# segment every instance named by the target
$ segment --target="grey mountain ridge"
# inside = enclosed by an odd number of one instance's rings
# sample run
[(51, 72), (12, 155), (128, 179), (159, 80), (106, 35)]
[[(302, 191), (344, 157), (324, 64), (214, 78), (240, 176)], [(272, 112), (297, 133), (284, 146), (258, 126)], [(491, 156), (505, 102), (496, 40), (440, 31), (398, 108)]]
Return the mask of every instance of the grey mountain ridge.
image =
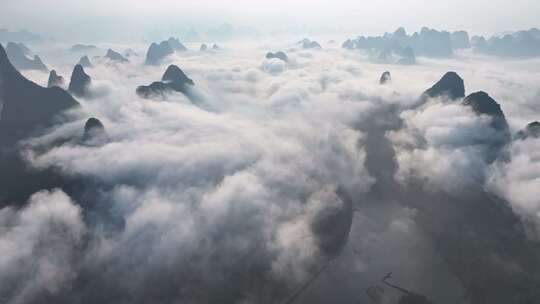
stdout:
[(345, 40), (341, 46), (345, 49), (352, 50), (356, 49), (379, 53), (384, 52), (396, 54), (402, 53), (403, 49), (408, 47), (411, 48), (415, 55), (437, 58), (445, 58), (452, 57), (455, 50), (473, 49), (475, 52), (497, 56), (522, 58), (540, 56), (540, 30), (535, 28), (525, 31), (519, 31), (501, 36), (494, 36), (487, 39), (482, 36), (476, 36), (470, 37), (466, 31), (458, 31), (452, 32), (435, 30), (424, 27), (420, 32), (416, 32), (411, 35), (407, 34), (404, 28), (400, 27), (393, 33), (386, 33), (381, 36), (361, 36), (357, 38)]

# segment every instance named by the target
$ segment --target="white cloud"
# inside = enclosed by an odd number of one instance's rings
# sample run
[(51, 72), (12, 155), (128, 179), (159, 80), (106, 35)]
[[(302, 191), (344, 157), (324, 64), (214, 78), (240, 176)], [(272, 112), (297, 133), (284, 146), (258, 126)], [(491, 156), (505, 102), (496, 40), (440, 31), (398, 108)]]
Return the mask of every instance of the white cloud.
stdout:
[(530, 218), (535, 222), (540, 225), (540, 143), (540, 139), (531, 138), (526, 140), (520, 140), (514, 141), (510, 147), (510, 161), (500, 161), (492, 166), (488, 182), (488, 186), (496, 193), (510, 202), (515, 211), (525, 216)]
[(86, 231), (82, 218), (82, 211), (80, 207), (76, 206), (66, 194), (59, 190), (37, 192), (30, 198), (28, 206), (19, 211), (9, 208), (0, 209), (0, 250), (2, 254), (0, 258), (0, 294), (7, 296), (8, 303), (28, 303), (36, 300), (47, 293), (54, 294), (69, 286), (77, 276), (76, 259)]
[[(419, 66), (374, 65), (361, 55), (326, 46), (322, 51), (299, 51), (293, 44), (265, 45), (228, 43), (215, 53), (199, 53), (194, 45), (187, 45), (193, 50), (172, 56), (168, 63), (178, 64), (194, 82), (201, 103), (194, 104), (181, 94), (171, 94), (166, 101), (140, 99), (135, 93), (135, 87), (160, 79), (165, 67), (144, 67), (141, 57), (126, 65), (112, 66), (99, 65), (87, 70), (98, 86), (108, 88), (97, 98), (82, 100), (83, 110), (71, 114), (75, 121), (49, 130), (44, 136), (27, 141), (25, 153), (29, 164), (39, 169), (54, 168), (66, 176), (90, 183), (76, 200), (88, 209), (86, 250), (78, 256), (77, 278), (89, 283), (74, 296), (67, 287), (61, 291), (73, 297), (94, 296), (97, 303), (108, 294), (114, 301), (129, 293), (142, 302), (157, 294), (200, 302), (215, 300), (212, 296), (227, 292), (224, 296), (240, 301), (259, 303), (268, 298), (285, 298), (327, 261), (321, 245), (321, 236), (313, 232), (313, 222), (328, 210), (344, 207), (344, 200), (334, 192), (339, 186), (353, 201), (356, 212), (350, 239), (343, 256), (353, 267), (338, 267), (341, 275), (355, 276), (360, 282), (351, 291), (379, 281), (382, 269), (397, 267), (413, 286), (427, 287), (426, 281), (435, 280), (441, 284), (452, 281), (452, 292), (461, 288), (416, 220), (418, 211), (392, 201), (383, 203), (368, 193), (375, 180), (365, 167), (366, 145), (371, 144), (364, 133), (390, 123), (384, 113), (389, 108), (400, 109), (404, 128), (387, 134), (395, 151), (399, 168), (396, 177), (405, 184), (415, 177), (434, 189), (457, 193), (466, 186), (482, 186), (488, 167), (484, 157), (485, 147), (475, 141), (488, 139), (494, 135), (487, 117), (478, 117), (467, 107), (435, 100), (418, 109), (410, 109), (422, 91), (433, 84), (446, 70), (455, 70), (466, 79), (467, 91), (485, 89), (501, 103), (514, 129), (522, 125), (523, 115), (533, 102), (536, 75), (523, 69), (521, 62), (505, 62), (494, 66), (492, 59), (464, 54), (456, 59), (435, 61), (419, 58)], [(97, 145), (80, 144), (84, 122), (90, 115), (99, 118), (106, 126), (108, 141)], [(268, 67), (265, 52), (284, 49), (291, 60), (286, 64), (277, 63), (279, 73)], [(509, 176), (528, 174), (527, 165), (514, 169), (516, 158), (495, 175), (502, 185)], [(69, 75), (72, 63), (63, 56), (49, 61), (65, 75)], [(532, 194), (519, 193), (517, 202), (535, 211)], [(448, 291), (426, 290), (442, 303), (451, 303)], [(392, 71), (392, 83), (381, 87), (377, 81), (384, 70)], [(513, 202), (516, 191), (509, 188), (499, 192)], [(142, 54), (147, 46), (129, 45)], [(71, 138), (62, 145), (55, 145), (60, 138)], [(266, 289), (252, 282), (260, 277)], [(437, 269), (436, 279), (424, 274)], [(528, 155), (522, 163), (534, 162), (534, 157)], [(375, 124), (362, 132), (365, 122)], [(539, 112), (530, 111), (528, 118)]]

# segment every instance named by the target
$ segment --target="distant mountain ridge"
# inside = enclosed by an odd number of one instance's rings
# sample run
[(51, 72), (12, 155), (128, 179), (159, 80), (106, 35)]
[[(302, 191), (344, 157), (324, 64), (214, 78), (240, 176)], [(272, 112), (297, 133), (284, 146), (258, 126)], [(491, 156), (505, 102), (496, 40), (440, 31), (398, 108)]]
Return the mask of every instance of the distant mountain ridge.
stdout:
[(351, 50), (361, 50), (373, 52), (377, 54), (394, 54), (398, 56), (402, 56), (405, 49), (410, 48), (407, 52), (410, 56), (411, 50), (415, 55), (436, 58), (445, 58), (452, 57), (456, 50), (472, 49), (476, 52), (484, 54), (508, 57), (531, 57), (540, 56), (540, 29), (534, 28), (524, 31), (518, 31), (512, 34), (507, 34), (501, 37), (495, 36), (487, 39), (482, 36), (476, 36), (470, 37), (467, 31), (456, 31), (452, 32), (444, 31), (440, 31), (424, 27), (418, 32), (408, 35), (404, 28), (400, 27), (394, 33), (386, 33), (381, 36), (362, 36), (352, 39), (347, 39), (342, 45), (343, 48)]
[(31, 52), (25, 45), (21, 43), (17, 43), (9, 42), (7, 45), (5, 50), (10, 61), (17, 69), (22, 70), (37, 70), (41, 71), (48, 72), (48, 68), (42, 61), (39, 56), (35, 55), (32, 59), (28, 58)]

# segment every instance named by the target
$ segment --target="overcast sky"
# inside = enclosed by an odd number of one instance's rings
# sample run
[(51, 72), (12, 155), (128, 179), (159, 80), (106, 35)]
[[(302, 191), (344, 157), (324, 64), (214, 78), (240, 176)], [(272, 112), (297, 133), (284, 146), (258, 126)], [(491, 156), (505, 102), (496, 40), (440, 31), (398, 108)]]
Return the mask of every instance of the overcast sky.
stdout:
[(540, 1), (532, 0), (432, 0), (379, 0), (375, 1), (349, 0), (239, 0), (232, 1), (212, 0), (23, 0), (0, 0), (2, 3), (0, 13), (0, 27), (14, 30), (23, 28), (57, 37), (76, 37), (80, 35), (88, 35), (110, 37), (122, 33), (135, 37), (137, 32), (178, 28), (183, 26), (208, 27), (227, 22), (237, 25), (249, 25), (264, 30), (282, 29), (286, 27), (339, 28), (358, 30), (360, 34), (375, 34), (393, 30), (399, 26), (405, 26), (408, 31), (415, 31), (424, 26), (450, 30), (465, 29), (474, 34), (489, 34), (540, 26)]

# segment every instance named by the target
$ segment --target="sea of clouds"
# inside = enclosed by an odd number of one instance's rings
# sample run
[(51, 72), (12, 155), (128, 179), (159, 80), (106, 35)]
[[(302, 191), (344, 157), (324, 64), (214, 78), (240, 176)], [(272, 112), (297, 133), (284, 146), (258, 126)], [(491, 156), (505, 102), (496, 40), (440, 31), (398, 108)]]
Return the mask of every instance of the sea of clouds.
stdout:
[[(71, 195), (59, 189), (41, 191), (33, 195), (22, 209), (7, 207), (0, 210), (0, 298), (9, 303), (176, 303), (285, 303), (300, 290), (299, 302), (328, 303), (328, 299), (369, 303), (364, 290), (377, 282), (388, 272), (394, 271), (396, 280), (442, 304), (464, 300), (464, 288), (441, 256), (432, 238), (416, 220), (420, 211), (406, 203), (392, 189), (392, 181), (404, 187), (414, 182), (427, 192), (455, 194), (470, 188), (482, 189), (504, 200), (531, 228), (540, 222), (540, 139), (515, 140), (504, 151), (510, 157), (493, 161), (486, 160), (487, 148), (478, 141), (487, 141), (495, 135), (488, 116), (479, 116), (467, 107), (438, 98), (419, 107), (415, 106), (420, 94), (451, 69), (464, 78), (467, 94), (483, 89), (500, 103), (513, 133), (540, 117), (539, 59), (508, 60), (459, 52), (455, 58), (443, 60), (419, 58), (416, 66), (374, 64), (360, 53), (343, 50), (333, 44), (323, 44), (324, 50), (303, 50), (293, 42), (278, 44), (272, 42), (223, 44), (218, 51), (198, 52), (198, 46), (188, 44), (190, 51), (173, 55), (162, 67), (143, 66), (145, 45), (113, 45), (117, 52), (130, 47), (139, 53), (126, 64), (115, 64), (91, 57), (94, 67), (85, 70), (93, 78), (91, 98), (79, 100), (83, 107), (67, 114), (69, 120), (24, 143), (23, 154), (29, 166), (38, 169), (52, 169), (82, 184), (81, 190)], [(143, 100), (135, 94), (135, 87), (159, 80), (168, 63), (178, 65), (195, 83), (195, 102), (180, 94), (169, 94), (165, 100)], [(60, 44), (37, 49), (43, 61), (68, 80), (79, 55), (71, 54), (67, 45)], [(98, 117), (106, 127), (107, 138), (94, 142), (82, 142), (83, 125), (89, 117)], [(346, 237), (344, 249), (328, 250), (333, 234)], [(265, 58), (266, 51), (287, 51), (289, 62)], [(26, 76), (44, 86), (48, 75), (37, 72), (24, 72)], [(378, 79), (386, 69), (392, 72), (392, 83), (379, 86)], [(385, 149), (391, 149), (390, 159), (384, 158)], [(347, 227), (348, 213), (352, 213), (352, 224)], [(533, 227), (529, 238), (538, 238)]]

